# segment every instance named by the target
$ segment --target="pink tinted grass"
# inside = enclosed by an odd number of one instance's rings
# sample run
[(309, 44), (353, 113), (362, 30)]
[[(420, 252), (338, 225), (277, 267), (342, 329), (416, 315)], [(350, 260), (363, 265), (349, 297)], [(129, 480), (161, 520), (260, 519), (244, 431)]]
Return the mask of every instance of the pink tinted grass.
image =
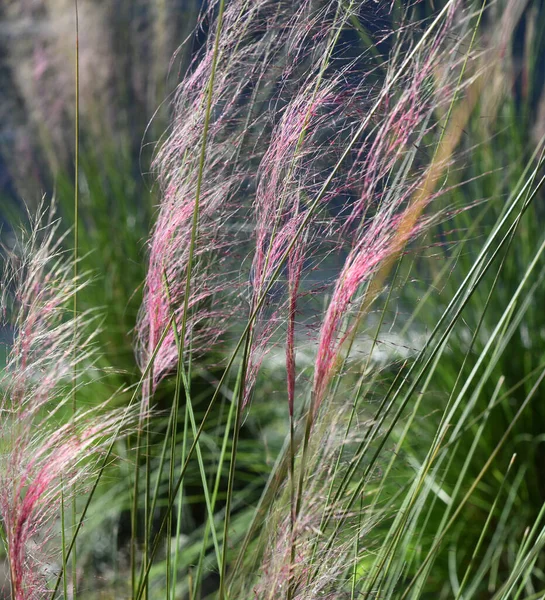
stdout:
[[(175, 197), (182, 192), (171, 192), (172, 197), (164, 201), (150, 244), (150, 259), (143, 302), (138, 325), (139, 352), (138, 356), (140, 367), (144, 369), (173, 314), (179, 327), (183, 312), (185, 288), (184, 283), (188, 257), (188, 240), (190, 235), (194, 201), (190, 200), (195, 189), (183, 190), (184, 198)], [(216, 233), (220, 225), (206, 220), (209, 212), (223, 199), (229, 183), (217, 186), (213, 192), (206, 190), (201, 199), (202, 215), (199, 236), (208, 238), (208, 245), (197, 249), (195, 267), (192, 271), (194, 281), (188, 305), (190, 315), (186, 328), (186, 345), (190, 339), (194, 352), (204, 351), (215, 343), (222, 333), (223, 314), (220, 308), (211, 305), (211, 300), (226, 288), (220, 277), (214, 277), (206, 267), (207, 254), (221, 253), (224, 242)], [(155, 358), (153, 369), (153, 389), (166, 374), (174, 369), (177, 363), (177, 349), (173, 332), (169, 330)], [(201, 323), (208, 326), (200, 327)]]
[[(341, 331), (341, 326), (350, 313), (353, 297), (363, 283), (369, 282), (376, 273), (379, 266), (389, 257), (399, 251), (410, 238), (418, 234), (420, 228), (415, 226), (402, 240), (398, 235), (398, 226), (402, 219), (397, 213), (391, 218), (380, 220), (375, 218), (371, 226), (357, 243), (349, 255), (338, 279), (321, 326), (315, 365), (313, 388), (314, 398), (312, 420), (323, 401), (329, 383), (341, 354), (343, 344), (351, 334), (351, 328), (348, 324), (345, 331)], [(357, 319), (354, 325), (358, 324)]]
[[(138, 329), (139, 364), (144, 365), (174, 311), (176, 321), (187, 320), (187, 338), (182, 344), (196, 353), (210, 351), (241, 323), (240, 315), (256, 312), (253, 330), (265, 332), (258, 341), (253, 333), (248, 355), (248, 395), (265, 356), (277, 343), (277, 327), (258, 323), (272, 313), (278, 322), (288, 323), (285, 339), (288, 405), (292, 415), (295, 399), (295, 319), (298, 290), (306, 263), (318, 264), (333, 252), (347, 252), (348, 260), (333, 285), (334, 297), (319, 331), (314, 387), (319, 406), (342, 343), (338, 343), (339, 328), (356, 290), (393, 254), (425, 227), (422, 220), (396, 239), (396, 229), (416, 187), (422, 183), (426, 171), (413, 150), (434, 127), (433, 113), (450, 102), (457, 66), (455, 57), (440, 86), (435, 71), (441, 53), (463, 42), (447, 40), (457, 4), (452, 2), (443, 21), (411, 60), (406, 60), (412, 45), (391, 55), (382, 84), (377, 86), (374, 65), (360, 70), (363, 60), (344, 61), (340, 67), (322, 69), (332, 30), (347, 16), (336, 19), (333, 3), (315, 9), (308, 1), (297, 5), (260, 0), (227, 4), (219, 47), (218, 72), (213, 91), (213, 111), (205, 161), (195, 265), (191, 266), (192, 280), (188, 314), (183, 315), (188, 239), (194, 207), (197, 166), (196, 149), (200, 148), (207, 88), (213, 57), (213, 46), (209, 39), (177, 90), (173, 128), (155, 160), (163, 193), (157, 222), (150, 243), (150, 263)], [(250, 275), (234, 277), (229, 265), (235, 248), (247, 249), (249, 240), (238, 225), (246, 220), (254, 228)], [(177, 365), (177, 348), (169, 332), (154, 364), (152, 388)], [(249, 104), (248, 88), (257, 90), (267, 82), (271, 89), (268, 103)], [(287, 285), (271, 281), (286, 260)], [(307, 212), (317, 194), (322, 198), (310, 220)], [(164, 275), (172, 287), (170, 302), (166, 297)], [(250, 279), (249, 311), (243, 293)], [(360, 133), (346, 154), (347, 143), (356, 131)], [(400, 37), (410, 39), (411, 29), (402, 27)], [(213, 18), (214, 3), (205, 16)], [(370, 7), (362, 7), (360, 19)], [(441, 97), (433, 91), (441, 87)], [(361, 129), (367, 119), (370, 127)]]
[[(264, 307), (273, 304), (276, 308), (276, 315), (279, 322), (287, 322), (286, 345), (286, 363), (289, 412), (293, 415), (295, 392), (295, 321), (298, 293), (304, 264), (310, 252), (310, 244), (317, 236), (319, 229), (311, 220), (302, 233), (300, 229), (305, 220), (308, 200), (324, 175), (318, 176), (314, 168), (317, 155), (325, 156), (334, 146), (333, 140), (329, 140), (327, 148), (323, 148), (318, 138), (321, 129), (328, 125), (332, 115), (337, 113), (340, 105), (335, 92), (335, 82), (327, 82), (313, 92), (308, 84), (287, 105), (278, 124), (272, 133), (269, 145), (262, 159), (257, 173), (258, 183), (253, 208), (255, 223), (255, 247), (252, 265), (251, 289), (252, 305), (257, 306), (263, 296), (267, 296)], [(287, 294), (280, 282), (270, 287), (270, 281), (285, 259), (288, 248), (286, 273), (287, 279)], [(252, 343), (248, 357), (254, 374), (259, 365), (253, 365), (258, 347)], [(267, 316), (263, 307), (256, 316), (257, 323)], [(312, 250), (319, 255), (324, 254), (319, 245), (313, 243)], [(259, 364), (263, 361), (263, 339), (258, 345), (261, 350)], [(271, 351), (274, 344), (268, 344)], [(251, 386), (256, 379), (255, 374)]]
[[(291, 506), (287, 499), (289, 483), (284, 487), (284, 494), (279, 495), (262, 535), (266, 541), (264, 554), (261, 558), (261, 563), (250, 567), (257, 575), (255, 584), (252, 589), (253, 597), (268, 600), (286, 596), (288, 589), (292, 589), (292, 598), (301, 600), (326, 597), (335, 590), (339, 595), (343, 587), (343, 576), (351, 565), (362, 559), (362, 555), (354, 555), (354, 542), (367, 534), (376, 523), (376, 518), (371, 515), (359, 515), (356, 510), (347, 514), (341, 500), (332, 503), (329, 488), (335, 475), (336, 461), (341, 448), (356, 441), (363, 432), (353, 433), (347, 437), (345, 430), (350, 403), (330, 407), (330, 411), (316, 423), (315, 436), (309, 445), (304, 486), (305, 492), (301, 502), (298, 518), (292, 531), (287, 513)], [(320, 530), (324, 514), (329, 515), (334, 522), (338, 515), (344, 515), (347, 522), (346, 535), (338, 539), (334, 545), (328, 545), (329, 531)], [(298, 540), (294, 553), (293, 538)], [(298, 462), (296, 469), (300, 469), (302, 465)]]
[[(337, 297), (321, 329), (314, 387), (320, 396), (334, 361), (329, 345), (349, 302), (348, 298), (387, 256), (393, 228), (421, 175), (407, 167), (410, 177), (400, 168), (414, 143), (419, 143), (432, 126), (425, 125), (438, 105), (448, 105), (452, 90), (445, 87), (442, 99), (435, 96), (430, 83), (455, 11), (453, 2), (443, 23), (410, 63), (401, 52), (390, 62), (384, 84), (390, 93), (375, 90), (365, 79), (375, 71), (375, 66), (360, 74), (357, 59), (337, 69), (322, 70), (322, 57), (315, 49), (326, 50), (332, 27), (337, 27), (331, 4), (316, 10), (306, 1), (296, 6), (259, 0), (228, 4), (219, 49), (218, 77), (213, 90), (213, 109), (199, 219), (197, 264), (192, 266), (193, 279), (188, 314), (182, 316), (184, 276), (187, 268), (187, 243), (194, 206), (196, 163), (204, 117), (204, 99), (212, 63), (213, 47), (209, 41), (177, 91), (174, 125), (156, 160), (164, 193), (158, 219), (150, 244), (150, 264), (138, 332), (141, 365), (145, 363), (174, 310), (177, 319), (187, 319), (187, 338), (183, 344), (197, 352), (210, 350), (240, 317), (244, 279), (227, 281), (218, 268), (238, 241), (229, 228), (245, 218), (253, 221), (255, 245), (252, 251), (250, 312), (266, 297), (265, 304), (273, 304), (275, 315), (287, 314), (286, 361), (289, 410), (294, 408), (295, 303), (302, 269), (292, 268), (293, 257), (287, 256), (287, 294), (275, 294), (270, 280), (286, 257), (288, 247), (302, 266), (308, 258), (325, 257), (336, 246), (346, 250), (346, 238), (357, 234), (360, 252), (376, 253), (364, 258), (348, 247), (349, 262), (335, 287)], [(354, 145), (348, 166), (337, 171), (317, 208), (321, 217), (306, 221), (306, 210), (327, 179), (328, 171), (343, 155), (347, 140), (357, 129), (377, 96), (379, 101), (371, 125)], [(246, 85), (254, 80), (259, 87), (267, 76), (272, 77), (271, 86), (277, 85), (268, 110), (244, 115), (248, 107)], [(172, 335), (168, 334), (154, 365), (153, 386), (176, 365), (177, 350)], [(271, 334), (250, 345), (248, 376), (254, 381), (267, 348), (277, 343)], [(329, 210), (343, 195), (356, 199), (345, 203), (338, 215)], [(165, 299), (164, 272), (172, 286), (171, 304)], [(358, 231), (371, 219), (378, 219), (371, 233)], [(308, 238), (307, 249), (300, 249), (300, 238), (291, 246), (295, 236)], [(258, 123), (264, 124), (257, 138), (251, 128)], [(256, 323), (267, 316), (262, 308), (255, 316)], [(396, 190), (388, 185), (397, 170)], [(285, 52), (282, 67), (275, 62)], [(402, 77), (394, 73), (404, 63)], [(396, 84), (389, 89), (391, 77), (396, 77)], [(216, 266), (205, 259), (214, 256)], [(304, 233), (300, 229), (303, 222), (308, 224)]]
[[(195, 201), (202, 133), (206, 115), (206, 99), (214, 55), (212, 39), (195, 59), (176, 96), (176, 114), (170, 135), (158, 154), (155, 163), (159, 173), (163, 196), (156, 224), (150, 242), (150, 257), (143, 302), (137, 329), (137, 356), (141, 366), (146, 364), (173, 311), (177, 321), (186, 320), (186, 339), (182, 340), (184, 347), (191, 347), (194, 354), (210, 350), (225, 333), (228, 318), (240, 312), (241, 290), (245, 287), (220, 271), (222, 253), (228, 254), (233, 245), (234, 215), (242, 216), (246, 209), (231, 201), (233, 192), (240, 187), (253, 161), (252, 150), (242, 158), (240, 154), (242, 142), (248, 133), (239, 127), (247, 120), (244, 110), (246, 88), (251, 80), (258, 86), (269, 63), (268, 52), (272, 45), (259, 30), (259, 19), (265, 5), (273, 6), (272, 2), (250, 2), (234, 1), (226, 7), (218, 57), (219, 62), (213, 92), (213, 112), (210, 124), (199, 205), (199, 222), (195, 265), (191, 266), (192, 282), (187, 314), (183, 315), (185, 287), (181, 282), (185, 281), (188, 264), (188, 243)], [(154, 362), (152, 391), (163, 377), (176, 367), (177, 350), (173, 335), (168, 333)], [(169, 303), (164, 285), (165, 275), (171, 287)], [(215, 8), (213, 2), (203, 18), (211, 17)], [(229, 302), (221, 301), (226, 292), (232, 291)], [(215, 266), (206, 259), (214, 255)]]
[[(358, 59), (332, 62), (322, 69), (331, 33), (336, 26), (337, 3), (299, 3), (235, 0), (227, 5), (219, 47), (218, 76), (213, 89), (212, 114), (204, 167), (195, 264), (188, 265), (188, 241), (190, 237), (206, 95), (214, 53), (209, 40), (177, 90), (173, 128), (155, 160), (163, 193), (157, 221), (150, 243), (150, 264), (138, 330), (142, 366), (174, 313), (177, 321), (186, 320), (188, 337), (181, 343), (192, 352), (215, 350), (231, 331), (246, 331), (243, 407), (247, 406), (266, 355), (278, 344), (284, 343), (288, 410), (293, 421), (296, 403), (297, 313), (309, 264), (318, 265), (332, 255), (346, 256), (334, 279), (323, 285), (331, 296), (313, 338), (316, 343), (310, 419), (314, 423), (339, 365), (348, 336), (357, 333), (364, 307), (381, 292), (382, 275), (392, 261), (432, 222), (422, 211), (441, 194), (428, 192), (427, 181), (433, 156), (427, 156), (425, 146), (453, 97), (461, 60), (454, 55), (463, 40), (449, 39), (457, 3), (451, 2), (444, 21), (415, 43), (411, 27), (401, 32), (381, 70)], [(151, 393), (162, 377), (175, 368), (178, 358), (174, 337), (167, 337), (155, 362)], [(306, 490), (296, 498), (301, 504), (283, 549), (289, 555), (294, 548), (297, 564), (304, 544), (293, 544), (305, 519)], [(188, 267), (192, 272), (188, 315), (182, 313)], [(438, 75), (434, 70), (446, 51), (446, 70)], [(235, 252), (244, 256), (237, 268), (232, 267)], [(291, 576), (291, 559), (286, 558), (282, 567)], [(170, 299), (165, 292), (165, 278), (169, 283)], [(307, 486), (303, 465), (301, 480)]]
[(71, 262), (61, 250), (63, 236), (59, 234), (59, 223), (52, 220), (52, 211), (41, 211), (33, 221), (31, 232), (24, 244), (8, 257), (2, 281), (2, 307), (5, 327), (13, 326), (14, 337), (1, 378), (0, 415), (0, 445), (3, 454), (0, 466), (0, 514), (6, 540), (13, 598), (17, 600), (42, 598), (47, 588), (46, 570), (58, 557), (53, 545), (57, 537), (55, 525), (61, 505), (61, 495), (69, 496), (72, 482), (82, 486), (93, 472), (93, 463), (120, 426), (123, 417), (120, 412), (112, 411), (104, 404), (77, 413), (69, 424), (62, 424), (62, 414), (70, 405), (74, 364), (78, 364), (80, 377), (94, 368), (93, 336), (89, 334), (93, 321), (89, 314), (83, 313), (71, 320), (71, 300), (75, 291), (86, 284), (82, 276), (74, 282)]

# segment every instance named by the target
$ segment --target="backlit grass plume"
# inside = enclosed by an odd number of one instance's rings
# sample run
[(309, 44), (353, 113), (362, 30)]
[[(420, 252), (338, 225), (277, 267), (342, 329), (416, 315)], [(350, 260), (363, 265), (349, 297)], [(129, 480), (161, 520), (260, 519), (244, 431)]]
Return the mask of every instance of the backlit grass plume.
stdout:
[(73, 294), (85, 284), (85, 279), (73, 280), (71, 260), (61, 251), (62, 238), (58, 221), (52, 221), (52, 211), (43, 211), (33, 220), (30, 233), (6, 256), (2, 285), (3, 328), (13, 336), (1, 378), (0, 418), (0, 522), (8, 559), (13, 600), (28, 600), (48, 597), (47, 586), (52, 573), (58, 572), (61, 559), (59, 526), (62, 498), (66, 503), (74, 484), (84, 484), (93, 472), (96, 459), (114, 433), (119, 433), (122, 417), (121, 413), (105, 411), (102, 401), (93, 409), (82, 409), (70, 416), (74, 368), (77, 364), (82, 379), (93, 367), (93, 338), (90, 327), (94, 319), (88, 314), (80, 314), (73, 320), (70, 305)]
[[(373, 2), (272, 2), (263, 0), (212, 3), (203, 18), (212, 23), (211, 34), (177, 91), (173, 125), (155, 160), (164, 194), (150, 245), (150, 261), (138, 330), (140, 365), (145, 365), (174, 313), (186, 350), (208, 350), (229, 331), (242, 331), (245, 313), (251, 323), (246, 390), (251, 388), (263, 357), (286, 323), (290, 322), (287, 342), (290, 391), (293, 387), (294, 324), (301, 281), (332, 257), (347, 256), (344, 272), (332, 286), (336, 292), (322, 328), (315, 379), (316, 395), (321, 397), (338, 350), (334, 337), (356, 290), (424, 228), (420, 215), (434, 196), (430, 191), (414, 205), (412, 195), (425, 183), (434, 152), (421, 149), (439, 136), (438, 117), (445, 114), (459, 87), (457, 81), (466, 55), (456, 53), (465, 41), (463, 13), (454, 21), (459, 2), (450, 1), (433, 22), (419, 30), (404, 24), (397, 29)], [(376, 62), (370, 52), (348, 53), (346, 39), (356, 22), (364, 23), (373, 17), (384, 19), (384, 30), (375, 42), (388, 50), (387, 60)], [(177, 353), (173, 332), (168, 332), (154, 361), (154, 382), (176, 367)], [(447, 62), (439, 77), (436, 65)]]
[[(149, 71), (132, 43), (129, 63), (122, 62), (121, 87), (146, 93), (126, 112), (132, 147), (149, 102), (175, 88), (146, 132), (153, 137), (170, 105), (171, 125), (158, 144), (151, 167), (159, 184), (140, 196), (134, 166), (118, 153), (117, 129), (108, 154), (79, 152), (79, 77), (77, 86), (77, 177), (59, 175), (57, 186), (66, 214), (76, 218), (75, 253), (52, 211), (40, 209), (27, 235), (6, 250), (1, 288), (1, 336), (7, 340), (0, 392), (0, 570), (5, 566), (13, 600), (128, 598), (132, 600), (293, 600), (543, 598), (544, 496), (538, 473), (543, 444), (539, 405), (544, 375), (539, 295), (545, 277), (541, 195), (545, 184), (543, 142), (534, 146), (532, 120), (543, 83), (537, 73), (543, 46), (536, 23), (542, 0), (210, 0), (135, 2), (116, 12), (87, 1), (77, 28), (76, 63), (81, 55), (82, 141), (114, 122), (88, 103), (95, 67), (85, 73), (93, 25), (116, 13), (116, 29), (129, 17), (136, 36), (105, 36), (101, 56), (118, 57), (126, 41), (141, 39), (154, 64), (167, 52), (176, 23), (185, 18), (184, 3), (200, 9), (195, 36), (172, 62), (192, 58), (178, 79), (174, 65), (169, 82)], [(37, 48), (36, 86), (55, 80), (57, 43)], [(41, 106), (38, 127), (64, 131), (56, 116), (71, 113), (69, 85), (60, 104)], [(155, 218), (141, 263), (149, 199), (158, 192)], [(96, 81), (107, 106), (114, 62), (108, 62), (104, 78)], [(71, 146), (53, 156), (62, 139), (51, 132), (51, 164), (63, 164)], [(128, 409), (114, 411), (106, 397), (117, 387)], [(104, 287), (87, 285), (86, 268), (104, 276)], [(40, 15), (53, 2), (41, 0), (23, 13)], [(114, 447), (124, 455), (115, 469), (109, 464)], [(97, 309), (103, 303), (110, 309), (101, 329)], [(131, 419), (134, 436), (117, 445)], [(144, 143), (140, 167), (146, 163), (148, 145)], [(49, 10), (51, 23), (64, 12)], [(85, 538), (73, 543), (85, 523)]]
[[(295, 414), (310, 395), (297, 494), (292, 481), (291, 549), (293, 559), (306, 479), (305, 455), (312, 425), (344, 358), (342, 351), (387, 283), (388, 269), (410, 243), (443, 213), (438, 207), (426, 215), (426, 210), (440, 194), (439, 177), (449, 165), (453, 150), (438, 153), (452, 105), (464, 92), (470, 20), (458, 0), (451, 0), (427, 22), (414, 26), (404, 17), (397, 23), (386, 8), (373, 2), (222, 0), (208, 4), (201, 20), (210, 33), (177, 90), (172, 126), (157, 155), (156, 164), (163, 194), (150, 243), (150, 260), (137, 332), (139, 364), (144, 369), (158, 345), (149, 393), (168, 372), (183, 371), (195, 355), (214, 349), (238, 367), (236, 405), (222, 555), (215, 549), (220, 569), (220, 600), (224, 600), (230, 511), (241, 414), (248, 405), (264, 359), (276, 347), (285, 346), (286, 400), (291, 422), (290, 463), (293, 480), (299, 423)], [(311, 388), (298, 394), (297, 383), (309, 374), (297, 368), (298, 346), (315, 346)], [(370, 47), (364, 25), (374, 19), (382, 25)]]

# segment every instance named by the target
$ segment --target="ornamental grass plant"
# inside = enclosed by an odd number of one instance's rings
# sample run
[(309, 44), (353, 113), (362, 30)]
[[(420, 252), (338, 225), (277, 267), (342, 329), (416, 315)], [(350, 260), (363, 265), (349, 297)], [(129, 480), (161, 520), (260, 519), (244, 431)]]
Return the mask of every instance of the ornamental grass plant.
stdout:
[[(6, 353), (0, 405), (0, 527), (5, 553), (5, 598), (256, 599), (543, 598), (544, 497), (541, 482), (543, 334), (538, 303), (543, 285), (542, 185), (544, 164), (540, 72), (542, 6), (523, 1), (414, 3), (361, 0), (213, 0), (202, 6), (187, 46), (187, 65), (171, 97), (170, 125), (157, 144), (150, 169), (158, 185), (151, 189), (135, 182), (130, 153), (121, 155), (114, 139), (93, 152), (84, 133), (93, 112), (79, 112), (83, 64), (75, 57), (75, 174), (54, 172), (56, 210), (41, 204), (23, 236), (6, 231), (2, 305)], [(83, 41), (85, 12), (80, 13), (74, 33)]]

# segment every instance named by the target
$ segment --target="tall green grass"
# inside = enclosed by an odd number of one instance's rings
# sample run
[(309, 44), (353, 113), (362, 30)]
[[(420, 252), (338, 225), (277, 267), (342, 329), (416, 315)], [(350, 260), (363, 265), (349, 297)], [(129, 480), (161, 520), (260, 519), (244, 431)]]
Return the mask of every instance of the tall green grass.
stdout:
[[(477, 4), (456, 35), (464, 35), (456, 71), (459, 88), (448, 104), (427, 117), (447, 124), (437, 132), (430, 127), (389, 171), (384, 183), (396, 193), (411, 165), (430, 170), (417, 190), (406, 198), (415, 211), (405, 213), (398, 230), (400, 242), (351, 298), (356, 312), (347, 312), (341, 328), (347, 332), (324, 396), (318, 404), (314, 388), (316, 340), (297, 344), (296, 406), (291, 425), (281, 336), (288, 323), (277, 324), (255, 382), (250, 383), (252, 345), (265, 333), (262, 308), (274, 303), (286, 272), (284, 265), (305, 228), (300, 225), (248, 310), (221, 342), (199, 355), (192, 352), (190, 297), (201, 270), (223, 265), (232, 275), (232, 263), (197, 258), (206, 198), (209, 145), (223, 141), (209, 133), (222, 107), (213, 94), (231, 66), (223, 44), (223, 2), (210, 29), (212, 64), (205, 88), (202, 128), (193, 171), (196, 184), (188, 238), (189, 265), (181, 282), (171, 281), (165, 268), (164, 291), (172, 305), (160, 343), (153, 348), (143, 371), (137, 368), (132, 344), (146, 277), (146, 242), (161, 194), (149, 177), (141, 175), (131, 148), (113, 140), (98, 147), (83, 138), (76, 181), (80, 206), (74, 211), (74, 179), (70, 171), (56, 173), (54, 196), (66, 228), (78, 218), (78, 272), (92, 272), (92, 281), (77, 294), (77, 312), (100, 309), (103, 316), (95, 338), (102, 354), (92, 368), (78, 366), (78, 406), (94, 406), (112, 395), (120, 408), (137, 402), (151, 380), (161, 343), (172, 334), (178, 359), (154, 389), (141, 428), (111, 444), (89, 488), (79, 491), (71, 528), (64, 519), (68, 549), (77, 530), (76, 566), (49, 576), (50, 597), (63, 597), (61, 578), (70, 579), (80, 598), (231, 598), (367, 598), (545, 598), (543, 567), (544, 524), (542, 382), (545, 372), (545, 324), (541, 318), (545, 241), (542, 222), (543, 144), (537, 137), (541, 10), (508, 4), (514, 13), (501, 21), (501, 4)], [(336, 3), (313, 91), (317, 98), (337, 54), (340, 35), (350, 32), (350, 44), (370, 46), (369, 28), (357, 18), (354, 2)], [(259, 139), (271, 135), (269, 124), (257, 133), (249, 125), (269, 99), (258, 86), (250, 96), (245, 135), (257, 156)], [(310, 312), (297, 317), (321, 323), (334, 290), (316, 293), (312, 282), (307, 281)], [(313, 135), (310, 113), (304, 118), (286, 179), (300, 166), (300, 150)], [(404, 232), (433, 211), (438, 218), (407, 246)], [(308, 220), (328, 218), (318, 201), (304, 197)], [(419, 39), (398, 34), (407, 57), (417, 54)], [(253, 167), (256, 156), (232, 153), (233, 167)], [(410, 63), (400, 60), (390, 78), (392, 90)], [(488, 71), (486, 61), (500, 46), (507, 56)], [(401, 19), (423, 15), (407, 12), (400, 3), (395, 8)], [(369, 54), (385, 57), (384, 40)], [(508, 63), (513, 54), (523, 60), (521, 69)], [(264, 264), (275, 262), (270, 241)], [(240, 276), (249, 260), (237, 257)], [(250, 241), (242, 239), (242, 254), (250, 252)], [(266, 62), (259, 83), (271, 75)], [(512, 48), (524, 40), (523, 55)], [(176, 305), (176, 286), (185, 289)], [(442, 191), (426, 209), (427, 198)], [(180, 170), (191, 160), (184, 156)]]

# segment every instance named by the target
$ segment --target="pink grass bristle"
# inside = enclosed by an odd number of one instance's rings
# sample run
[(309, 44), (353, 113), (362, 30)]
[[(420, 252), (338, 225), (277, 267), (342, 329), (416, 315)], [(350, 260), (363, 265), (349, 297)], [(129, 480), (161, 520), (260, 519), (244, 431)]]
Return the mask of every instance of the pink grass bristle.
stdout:
[(81, 313), (74, 322), (70, 308), (72, 294), (84, 284), (84, 279), (73, 280), (71, 262), (61, 249), (63, 237), (59, 232), (59, 222), (52, 222), (50, 213), (43, 211), (33, 220), (31, 232), (22, 246), (8, 259), (2, 281), (2, 306), (7, 325), (13, 326), (14, 336), (2, 376), (2, 394), (0, 398), (0, 443), (3, 453), (0, 469), (0, 516), (5, 535), (13, 596), (17, 600), (41, 599), (48, 596), (46, 572), (59, 558), (59, 537), (56, 527), (60, 512), (62, 494), (65, 501), (70, 497), (72, 483), (77, 483), (81, 492), (94, 470), (94, 463), (112, 437), (120, 432), (123, 421), (130, 423), (129, 413), (109, 410), (103, 402), (85, 412), (79, 411), (68, 424), (62, 425), (61, 411), (69, 405), (74, 363), (78, 365), (78, 373), (82, 379), (87, 370), (94, 368), (92, 322), (91, 314)]
[[(285, 343), (288, 407), (292, 415), (295, 402), (297, 336), (296, 317), (300, 285), (311, 262), (314, 270), (334, 252), (348, 257), (330, 287), (333, 296), (318, 331), (314, 386), (317, 407), (321, 403), (343, 344), (340, 325), (350, 311), (350, 302), (357, 290), (426, 225), (420, 218), (406, 231), (397, 231), (414, 193), (426, 178), (426, 169), (409, 154), (436, 125), (435, 111), (447, 108), (454, 92), (457, 61), (452, 50), (462, 40), (448, 39), (457, 4), (453, 2), (442, 23), (409, 62), (404, 61), (411, 48), (411, 28), (405, 24), (396, 31), (384, 31), (381, 42), (393, 41), (392, 58), (382, 64), (382, 75), (369, 57), (339, 58), (335, 46), (329, 66), (322, 68), (335, 28), (347, 26), (350, 15), (338, 11), (336, 3), (285, 3), (268, 0), (236, 1), (227, 4), (218, 49), (218, 68), (212, 95), (212, 112), (206, 148), (194, 265), (187, 265), (207, 94), (214, 53), (213, 39), (209, 38), (177, 90), (173, 126), (156, 159), (163, 195), (150, 245), (150, 262), (138, 328), (139, 363), (144, 368), (174, 312), (178, 330), (185, 318), (186, 330), (184, 349), (198, 355), (244, 327), (244, 320), (252, 316), (245, 399), (246, 405), (266, 354), (280, 343)], [(161, 378), (175, 369), (178, 357), (174, 336), (168, 332), (154, 362), (151, 394)], [(433, 92), (437, 63), (445, 48), (450, 48), (452, 74), (443, 74), (442, 97)], [(238, 250), (250, 256), (236, 272), (230, 266)], [(374, 15), (378, 8), (361, 5), (358, 18)], [(251, 106), (252, 92), (257, 89), (267, 100)], [(188, 267), (191, 271), (190, 299), (184, 299)], [(346, 146), (364, 121), (369, 123), (351, 143)], [(240, 226), (241, 222), (253, 226), (253, 237)], [(214, 19), (213, 2), (205, 16)], [(181, 314), (187, 301), (188, 315)], [(250, 280), (250, 299), (245, 295)]]

